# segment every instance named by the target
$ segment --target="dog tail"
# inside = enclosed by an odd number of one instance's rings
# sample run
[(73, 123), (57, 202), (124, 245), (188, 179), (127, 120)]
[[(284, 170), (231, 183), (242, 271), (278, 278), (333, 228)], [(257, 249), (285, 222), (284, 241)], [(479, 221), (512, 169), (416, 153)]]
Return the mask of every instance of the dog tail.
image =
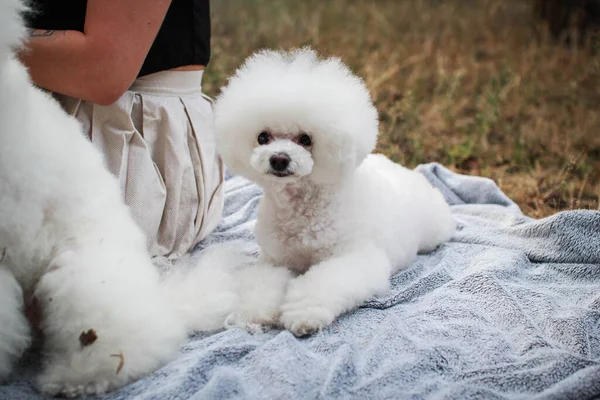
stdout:
[(221, 330), (227, 326), (229, 316), (234, 313), (239, 303), (237, 285), (238, 270), (251, 263), (251, 257), (241, 247), (234, 244), (221, 244), (212, 246), (199, 256), (183, 258), (172, 265), (163, 266), (159, 265), (163, 271), (162, 278), (162, 285), (176, 310), (184, 321), (188, 331), (216, 331)]
[(21, 0), (0, 0), (0, 61), (3, 61), (10, 57), (17, 48), (21, 46), (24, 37), (25, 29), (23, 19), (23, 13), (28, 9)]

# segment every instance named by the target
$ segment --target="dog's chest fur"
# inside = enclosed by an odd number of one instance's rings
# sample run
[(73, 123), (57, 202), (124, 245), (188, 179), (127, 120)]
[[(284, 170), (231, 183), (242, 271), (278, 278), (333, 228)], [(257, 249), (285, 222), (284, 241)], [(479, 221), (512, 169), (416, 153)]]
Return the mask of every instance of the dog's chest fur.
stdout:
[(301, 187), (287, 187), (286, 189), (272, 193), (265, 193), (260, 209), (256, 230), (257, 239), (262, 250), (268, 254), (276, 263), (289, 268), (299, 273), (304, 273), (311, 266), (331, 257), (335, 247), (339, 241), (338, 230), (335, 224), (339, 210), (330, 191), (326, 189), (313, 187), (308, 190)]

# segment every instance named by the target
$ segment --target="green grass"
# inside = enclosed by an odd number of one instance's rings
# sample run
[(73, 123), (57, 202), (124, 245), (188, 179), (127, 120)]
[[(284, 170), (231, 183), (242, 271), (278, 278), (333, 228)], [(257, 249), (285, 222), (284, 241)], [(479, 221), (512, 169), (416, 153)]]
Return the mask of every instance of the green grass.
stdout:
[(542, 217), (560, 210), (578, 208), (599, 209), (600, 187), (600, 57), (584, 49), (570, 49), (553, 43), (543, 29), (536, 28), (529, 1), (509, 0), (320, 0), (216, 0), (212, 2), (213, 25), (212, 59), (205, 75), (205, 89), (209, 95), (216, 96), (230, 74), (254, 51), (261, 48), (291, 48), (310, 45), (322, 54), (339, 56), (365, 80), (380, 114), (380, 134), (378, 151), (409, 167), (428, 162), (437, 161), (458, 172), (491, 177), (530, 216)]

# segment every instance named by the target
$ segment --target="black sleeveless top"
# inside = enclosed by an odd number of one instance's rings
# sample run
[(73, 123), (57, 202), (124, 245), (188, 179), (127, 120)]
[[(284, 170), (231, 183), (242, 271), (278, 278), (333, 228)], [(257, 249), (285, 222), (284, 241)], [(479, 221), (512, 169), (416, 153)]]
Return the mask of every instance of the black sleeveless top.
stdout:
[[(141, 68), (138, 77), (178, 67), (195, 64), (206, 65), (210, 58), (210, 36), (211, 32), (209, 0), (172, 0), (162, 25)], [(29, 3), (34, 11), (25, 16), (28, 27), (38, 29), (61, 30), (74, 30), (83, 32), (86, 12), (87, 0), (31, 0)]]

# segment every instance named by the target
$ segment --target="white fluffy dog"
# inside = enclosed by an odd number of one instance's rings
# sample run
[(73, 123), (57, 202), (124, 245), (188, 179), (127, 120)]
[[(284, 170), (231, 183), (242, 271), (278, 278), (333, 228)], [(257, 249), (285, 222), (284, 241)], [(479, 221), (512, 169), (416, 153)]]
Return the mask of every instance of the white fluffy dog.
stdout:
[[(455, 225), (450, 209), (440, 192), (433, 188), (422, 175), (393, 163), (382, 155), (369, 155), (375, 147), (378, 131), (378, 115), (364, 84), (338, 58), (319, 60), (313, 51), (306, 49), (290, 52), (261, 51), (249, 58), (230, 80), (216, 103), (216, 129), (221, 156), (232, 172), (249, 178), (264, 188), (264, 196), (261, 200), (255, 232), (261, 251), (259, 266), (247, 278), (247, 285), (257, 287), (246, 303), (245, 317), (249, 322), (280, 323), (298, 337), (326, 328), (340, 314), (355, 308), (372, 296), (386, 291), (391, 273), (409, 265), (418, 253), (432, 250), (452, 236)], [(273, 267), (285, 267), (299, 276), (291, 278)]]
[[(202, 273), (194, 280), (177, 276), (166, 285), (159, 284), (159, 275), (146, 250), (146, 241), (124, 205), (117, 181), (104, 167), (101, 156), (83, 136), (76, 120), (66, 115), (52, 98), (31, 84), (26, 70), (13, 53), (22, 35), (22, 24), (18, 14), (23, 9), (17, 0), (1, 0), (0, 5), (0, 382), (7, 378), (15, 361), (30, 344), (31, 332), (23, 311), (26, 303), (37, 302), (41, 311), (40, 327), (44, 337), (45, 366), (38, 382), (43, 393), (69, 395), (96, 394), (118, 387), (156, 369), (177, 355), (179, 346), (186, 337), (186, 329), (220, 328), (235, 299), (226, 289), (232, 285), (227, 276), (204, 271), (209, 278), (201, 288)], [(207, 314), (201, 314), (192, 326), (189, 321), (195, 310), (207, 309)], [(186, 293), (177, 282), (191, 282)]]

